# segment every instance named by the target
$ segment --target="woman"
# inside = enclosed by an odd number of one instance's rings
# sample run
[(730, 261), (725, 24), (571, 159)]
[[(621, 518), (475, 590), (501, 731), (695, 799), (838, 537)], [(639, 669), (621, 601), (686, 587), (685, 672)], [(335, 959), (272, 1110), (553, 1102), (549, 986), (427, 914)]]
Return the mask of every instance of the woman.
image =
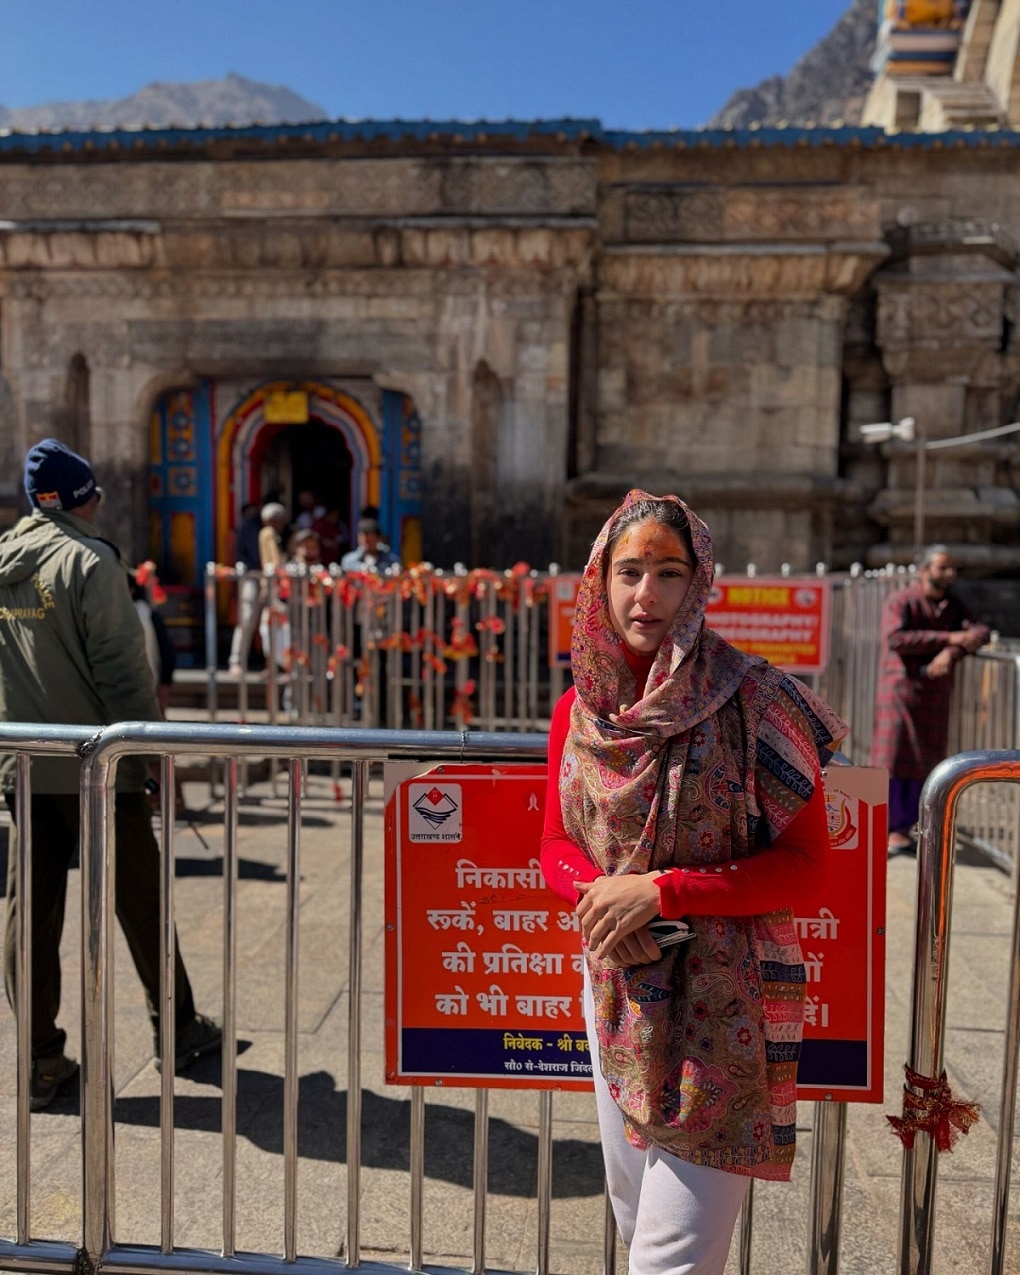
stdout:
[[(608, 1185), (621, 1235), (630, 1246), (631, 1275), (722, 1272), (749, 1178), (788, 1179), (794, 1154), (796, 1068), (802, 1028), (805, 975), (792, 912), (815, 902), (824, 882), (828, 837), (818, 755), (847, 729), (809, 690), (763, 661), (739, 652), (703, 625), (714, 574), (709, 529), (678, 499), (633, 491), (611, 517), (596, 541), (579, 592), (572, 643), (573, 685), (553, 711), (542, 867), (550, 887), (576, 904), (586, 951), (585, 1003)], [(656, 916), (686, 919), (693, 937), (660, 951), (647, 924)]]

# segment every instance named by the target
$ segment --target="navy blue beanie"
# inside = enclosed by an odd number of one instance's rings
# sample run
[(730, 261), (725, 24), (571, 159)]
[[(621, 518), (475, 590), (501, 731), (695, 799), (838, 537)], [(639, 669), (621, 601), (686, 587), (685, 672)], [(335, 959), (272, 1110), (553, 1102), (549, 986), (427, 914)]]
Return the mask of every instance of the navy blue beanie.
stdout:
[(89, 463), (56, 439), (46, 438), (33, 447), (26, 456), (24, 471), (24, 489), (33, 506), (45, 511), (68, 511), (85, 504), (94, 496), (102, 494)]

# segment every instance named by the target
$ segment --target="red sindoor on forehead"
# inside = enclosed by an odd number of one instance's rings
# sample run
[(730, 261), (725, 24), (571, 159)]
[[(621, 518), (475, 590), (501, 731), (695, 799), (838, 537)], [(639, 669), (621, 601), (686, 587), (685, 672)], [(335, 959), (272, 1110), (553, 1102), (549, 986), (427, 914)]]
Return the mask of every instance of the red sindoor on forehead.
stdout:
[(683, 541), (672, 529), (655, 522), (644, 522), (626, 531), (619, 541), (613, 556), (615, 560), (636, 558), (656, 561), (675, 559), (690, 563), (689, 553)]

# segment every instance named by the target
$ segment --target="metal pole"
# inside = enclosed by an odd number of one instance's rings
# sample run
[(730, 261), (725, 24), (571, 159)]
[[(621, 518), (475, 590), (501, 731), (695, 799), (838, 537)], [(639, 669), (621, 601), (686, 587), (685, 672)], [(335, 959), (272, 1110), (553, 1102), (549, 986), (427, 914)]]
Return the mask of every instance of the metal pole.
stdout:
[(424, 1167), (424, 1123), (425, 1111), (424, 1094), (420, 1085), (412, 1088), (411, 1101), (409, 1144), (410, 1198), (410, 1244), (409, 1267), (411, 1271), (421, 1271), (423, 1267), (423, 1189)]
[(615, 1275), (616, 1269), (616, 1246), (617, 1228), (610, 1195), (607, 1188), (604, 1193), (604, 1223), (603, 1246), (603, 1275)]
[(360, 1053), (362, 977), (361, 962), (363, 920), (361, 910), (364, 845), (363, 811), (368, 792), (370, 763), (356, 760), (352, 768), (352, 819), (350, 873), (349, 977), (348, 1036), (348, 1093), (346, 1143), (348, 1174), (347, 1266), (351, 1269), (360, 1265), (360, 1184), (362, 1102)]
[(838, 1267), (842, 1196), (844, 1175), (847, 1104), (840, 1102), (816, 1102), (811, 1166), (809, 1212), (811, 1231), (808, 1265), (808, 1275), (836, 1275)]
[(32, 975), (30, 955), (32, 948), (32, 839), (30, 757), (26, 752), (16, 755), (15, 808), (17, 817), (16, 858), (17, 935), (16, 972), (16, 1003), (20, 1010), (16, 1014), (17, 1075), (16, 1081), (17, 1215), (16, 1232), (18, 1245), (28, 1244), (30, 1239), (30, 1096), (32, 1066), (31, 1037), (31, 1009)]
[[(204, 617), (205, 627), (207, 702), (206, 707), (210, 724), (216, 720), (217, 712), (217, 627), (216, 619), (217, 601), (216, 578), (216, 563), (208, 562), (206, 568), (204, 603), (205, 608)], [(212, 756), (209, 760), (208, 785), (210, 799), (215, 793), (217, 762)]]
[(216, 563), (209, 562), (206, 567), (205, 590), (205, 631), (207, 694), (207, 710), (210, 722), (215, 721), (217, 708), (217, 616)]
[(915, 485), (914, 508), (914, 562), (920, 564), (924, 548), (925, 504), (926, 458), (926, 444), (922, 425), (919, 420), (915, 422)]
[(80, 855), (81, 859), (83, 971), (82, 992), (82, 1045), (83, 1259), (94, 1272), (113, 1242), (114, 1216), (113, 1068), (112, 1049), (113, 1006), (112, 953), (112, 886), (114, 878), (113, 812), (116, 759), (99, 752), (84, 760), (80, 776), (81, 794)]
[(223, 1227), (222, 1256), (234, 1257), (236, 1244), (236, 1105), (237, 1083), (236, 1037), (237, 895), (238, 871), (238, 760), (233, 757), (227, 759), (224, 772), (225, 791), (223, 888), (224, 892), (223, 975), (223, 997), (224, 1013), (222, 1053), (222, 1092), (221, 1121), (223, 1141)]
[(1005, 1030), (1003, 1082), (999, 1117), (992, 1238), (992, 1250), (991, 1275), (1001, 1275), (1005, 1268), (1005, 1253), (1008, 1221), (1012, 1150), (1017, 1086), (1017, 1068), (1020, 1051), (1020, 906), (1014, 906), (1007, 1018)]
[(488, 1118), (488, 1089), (476, 1089), (473, 1168), (473, 1200), (474, 1206), (473, 1229), (473, 1254), (472, 1275), (481, 1275), (485, 1270), (485, 1240), (488, 1168), (489, 1131)]
[[(1020, 655), (1014, 659), (1014, 672), (1012, 686), (1013, 705), (1012, 736), (1015, 746), (1020, 747)], [(1018, 830), (1014, 819), (1012, 831), (1011, 885), (1013, 896), (1017, 897), (1018, 883), (1020, 876), (1020, 845), (1017, 840)]]
[(291, 1262), (296, 1260), (297, 1197), (298, 1075), (298, 947), (300, 900), (300, 808), (303, 766), (300, 758), (293, 758), (289, 765), (287, 862), (287, 907), (285, 973), (285, 1042), (283, 1131), (284, 1153), (284, 1261)]
[[(936, 1077), (942, 1072), (946, 1008), (946, 976), (949, 954), (949, 918), (951, 914), (956, 810), (959, 797), (972, 783), (984, 781), (1020, 781), (1020, 752), (1016, 751), (964, 753), (940, 763), (926, 781), (920, 800), (916, 920), (911, 1035), (908, 1063), (912, 1070), (925, 1077)], [(935, 1187), (937, 1179), (937, 1149), (926, 1132), (917, 1132), (913, 1148), (904, 1150), (901, 1191), (901, 1222), (899, 1268), (901, 1275), (931, 1275), (933, 1256)]]
[(753, 1229), (754, 1193), (754, 1181), (752, 1177), (749, 1182), (742, 1206), (739, 1223), (739, 1246), (738, 1267), (740, 1275), (750, 1275), (751, 1265)]
[(161, 1086), (160, 1126), (161, 1186), (161, 1253), (165, 1255), (173, 1252), (174, 1202), (174, 1083), (176, 1050), (174, 892), (174, 839), (175, 771), (173, 755), (164, 755), (161, 760), (160, 793), (161, 832), (160, 841), (160, 1034)]
[(541, 1092), (539, 1102), (539, 1119), (537, 1185), (538, 1229), (536, 1275), (549, 1275), (550, 1210), (552, 1178), (552, 1092), (547, 1090)]

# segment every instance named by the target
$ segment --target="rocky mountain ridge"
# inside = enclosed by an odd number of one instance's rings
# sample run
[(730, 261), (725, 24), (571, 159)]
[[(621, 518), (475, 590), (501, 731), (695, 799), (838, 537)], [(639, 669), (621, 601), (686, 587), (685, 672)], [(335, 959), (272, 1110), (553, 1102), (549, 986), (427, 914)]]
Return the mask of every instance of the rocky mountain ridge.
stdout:
[(830, 126), (838, 123), (857, 124), (874, 75), (869, 67), (876, 45), (877, 17), (875, 0), (854, 0), (830, 33), (804, 55), (786, 76), (773, 76), (752, 87), (738, 90), (709, 122), (709, 127), (747, 127), (753, 124), (764, 126), (781, 124)]
[[(19, 108), (0, 107), (0, 128), (19, 130), (58, 130), (127, 127), (190, 127), (315, 122), (327, 118), (322, 108), (285, 86), (273, 86), (232, 73), (221, 79), (189, 83), (154, 82), (126, 97), (110, 100), (60, 101)], [(857, 123), (872, 79), (870, 64), (875, 46), (877, 24), (875, 0), (853, 0), (832, 31), (802, 57), (786, 77), (777, 75), (734, 93), (721, 110), (707, 123), (709, 127), (747, 127), (751, 125)]]
[(327, 118), (322, 108), (283, 86), (269, 85), (232, 73), (221, 79), (189, 83), (152, 83), (130, 96), (112, 100), (51, 102), (29, 107), (9, 109), (0, 104), (0, 128), (23, 130), (45, 129), (60, 130), (124, 127), (188, 127), (313, 122)]

